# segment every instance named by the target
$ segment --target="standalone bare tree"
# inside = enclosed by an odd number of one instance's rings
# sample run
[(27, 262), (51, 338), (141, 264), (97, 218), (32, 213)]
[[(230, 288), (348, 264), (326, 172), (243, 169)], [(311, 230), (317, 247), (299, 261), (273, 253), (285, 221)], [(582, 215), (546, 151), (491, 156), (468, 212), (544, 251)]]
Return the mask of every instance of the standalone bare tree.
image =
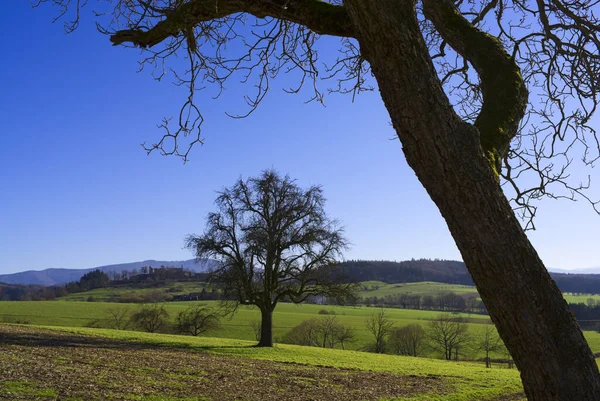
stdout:
[(184, 310), (179, 313), (176, 318), (176, 330), (181, 333), (197, 336), (211, 330), (217, 330), (220, 326), (220, 322), (221, 314), (217, 311), (202, 305), (193, 305)]
[(470, 336), (468, 332), (468, 325), (463, 319), (455, 317), (448, 313), (445, 313), (430, 321), (427, 328), (427, 336), (432, 347), (441, 352), (446, 360), (458, 359), (458, 352), (466, 346), (470, 340)]
[(379, 310), (372, 312), (371, 316), (366, 319), (365, 324), (367, 329), (374, 337), (375, 341), (374, 348), (374, 352), (379, 353), (384, 353), (385, 351), (386, 343), (385, 342), (386, 338), (393, 328), (393, 323), (386, 315), (385, 309), (379, 309)]
[(258, 177), (238, 181), (233, 187), (224, 189), (216, 200), (217, 212), (208, 214), (206, 230), (203, 235), (190, 235), (187, 239), (187, 247), (195, 252), (198, 259), (211, 258), (218, 260), (218, 266), (211, 271), (208, 279), (216, 285), (221, 286), (226, 296), (234, 298), (237, 303), (257, 306), (261, 312), (260, 346), (272, 346), (272, 316), (277, 303), (283, 300), (299, 303), (303, 302), (310, 296), (322, 295), (341, 302), (352, 301), (356, 298), (357, 286), (344, 280), (340, 270), (334, 266), (335, 260), (346, 247), (347, 242), (337, 221), (329, 219), (324, 210), (325, 199), (321, 188), (315, 185), (303, 191), (289, 176), (283, 177), (269, 169)]
[(425, 331), (421, 325), (417, 324), (411, 324), (406, 326), (393, 328), (388, 337), (388, 344), (395, 354), (410, 356), (419, 356), (422, 352), (425, 346), (426, 338)]
[(334, 348), (339, 344), (343, 350), (346, 344), (355, 340), (355, 332), (353, 327), (344, 324), (337, 321), (335, 316), (326, 316), (328, 317), (312, 318), (304, 321), (300, 324), (294, 327), (283, 337), (283, 341), (287, 343), (300, 345), (311, 346), (326, 348)]
[[(177, 83), (189, 86), (190, 92), (175, 122), (164, 120), (165, 135), (146, 149), (187, 157), (193, 145), (202, 141), (199, 128), (203, 117), (193, 98), (203, 82), (216, 84), (219, 90), (230, 77), (254, 82), (255, 92), (247, 97), (250, 112), (257, 108), (279, 71), (297, 73), (299, 85), (288, 90), (297, 93), (305, 83), (314, 89), (312, 99), (323, 100), (317, 77), (333, 79), (332, 91), (354, 94), (370, 89), (370, 78), (375, 78), (408, 162), (442, 214), (492, 318), (520, 370), (526, 394), (532, 400), (600, 400), (600, 375), (592, 354), (569, 308), (526, 236), (514, 212), (513, 205), (530, 227), (536, 210), (533, 201), (545, 197), (559, 197), (588, 199), (585, 190), (589, 183), (568, 180), (573, 155), (578, 152), (588, 164), (598, 158), (599, 143), (590, 123), (598, 104), (600, 84), (600, 25), (598, 0), (329, 0), (111, 0), (95, 2), (100, 26), (114, 45), (130, 45), (148, 49), (143, 64), (157, 67), (157, 80), (168, 70), (168, 58), (182, 52), (190, 67), (176, 74)], [(323, 36), (340, 37), (340, 56), (321, 70), (317, 40)], [(37, 0), (56, 4), (61, 15), (71, 13), (65, 28), (70, 32), (79, 25), (80, 7), (93, 1), (59, 0)]]
[(130, 318), (133, 325), (141, 329), (150, 333), (156, 332), (165, 326), (169, 317), (169, 313), (164, 306), (156, 304), (145, 304), (147, 305), (142, 305), (132, 313)]
[(120, 330), (124, 330), (128, 327), (131, 322), (130, 318), (131, 310), (127, 307), (113, 307), (106, 310), (109, 317), (108, 320), (110, 320), (111, 324), (115, 329)]
[(490, 360), (489, 356), (491, 352), (496, 352), (501, 351), (504, 346), (503, 345), (502, 341), (497, 334), (495, 327), (491, 324), (487, 324), (482, 327), (475, 335), (474, 341), (477, 349), (484, 352), (485, 356), (486, 368), (490, 368)]

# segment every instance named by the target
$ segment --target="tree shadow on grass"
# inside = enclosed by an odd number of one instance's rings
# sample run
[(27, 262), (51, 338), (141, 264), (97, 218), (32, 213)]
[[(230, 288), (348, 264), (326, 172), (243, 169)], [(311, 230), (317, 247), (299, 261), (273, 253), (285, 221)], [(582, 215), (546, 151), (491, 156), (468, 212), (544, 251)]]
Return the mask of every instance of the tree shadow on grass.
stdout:
[(122, 340), (103, 337), (88, 336), (84, 335), (61, 332), (55, 332), (51, 330), (30, 328), (23, 326), (0, 326), (0, 346), (5, 345), (13, 345), (31, 347), (55, 347), (88, 348), (124, 349), (131, 350), (136, 349), (140, 350), (161, 348), (166, 349), (197, 351), (206, 351), (222, 349), (249, 349), (255, 347), (252, 345), (244, 346), (222, 345), (197, 345), (181, 342), (144, 342), (133, 340)]

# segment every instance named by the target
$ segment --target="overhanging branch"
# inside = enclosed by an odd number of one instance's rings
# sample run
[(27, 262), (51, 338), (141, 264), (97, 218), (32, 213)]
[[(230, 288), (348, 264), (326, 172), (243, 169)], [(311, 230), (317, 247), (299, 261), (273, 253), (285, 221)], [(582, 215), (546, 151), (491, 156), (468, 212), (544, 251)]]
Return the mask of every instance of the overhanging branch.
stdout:
[(155, 46), (170, 37), (178, 35), (201, 23), (239, 13), (248, 13), (259, 18), (272, 17), (303, 25), (318, 34), (345, 37), (355, 37), (350, 20), (344, 7), (317, 0), (275, 0), (271, 1), (259, 0), (192, 0), (173, 10), (165, 10), (164, 19), (149, 29), (137, 28), (120, 30), (111, 35), (110, 39), (114, 46), (129, 43), (143, 48)]
[(449, 0), (423, 0), (423, 8), (424, 14), (433, 24), (443, 38), (455, 51), (472, 64), (480, 77), (483, 102), (481, 110), (475, 122), (475, 126), (479, 129), (482, 148), (496, 172), (500, 173), (502, 160), (508, 149), (510, 142), (517, 132), (519, 124), (525, 113), (527, 104), (528, 92), (517, 64), (506, 51), (499, 40), (477, 28), (462, 15)]

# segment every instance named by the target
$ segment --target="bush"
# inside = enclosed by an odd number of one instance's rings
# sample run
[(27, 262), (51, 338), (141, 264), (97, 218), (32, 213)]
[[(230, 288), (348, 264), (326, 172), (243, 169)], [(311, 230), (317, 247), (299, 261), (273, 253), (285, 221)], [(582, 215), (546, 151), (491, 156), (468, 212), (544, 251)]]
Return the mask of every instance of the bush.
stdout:
[(421, 354), (425, 345), (425, 330), (418, 324), (411, 324), (403, 327), (396, 327), (392, 329), (388, 337), (388, 344), (391, 350), (396, 354), (400, 355), (417, 356)]
[(353, 328), (336, 321), (336, 316), (331, 316), (320, 318), (314, 318), (306, 320), (286, 333), (282, 339), (284, 343), (309, 346), (316, 346), (326, 348), (334, 348), (339, 344), (343, 350), (346, 344), (354, 340), (355, 336)]
[(318, 311), (319, 316), (320, 315), (334, 315), (337, 313), (333, 310), (330, 310), (322, 309)]
[(210, 330), (214, 330), (220, 328), (220, 315), (212, 309), (201, 305), (190, 306), (190, 307), (184, 311), (180, 312), (177, 317), (176, 324), (176, 328), (177, 332), (197, 336)]
[(131, 321), (133, 325), (148, 332), (152, 333), (157, 331), (166, 326), (169, 315), (168, 311), (161, 305), (141, 305), (131, 316)]

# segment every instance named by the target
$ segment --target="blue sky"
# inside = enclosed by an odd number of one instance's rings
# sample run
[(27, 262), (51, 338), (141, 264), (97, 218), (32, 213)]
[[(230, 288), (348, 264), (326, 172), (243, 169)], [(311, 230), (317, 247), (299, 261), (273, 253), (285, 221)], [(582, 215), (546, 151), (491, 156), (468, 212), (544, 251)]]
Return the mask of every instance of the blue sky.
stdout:
[[(439, 213), (406, 163), (377, 92), (359, 96), (353, 104), (349, 96), (328, 96), (325, 106), (304, 103), (306, 96), (293, 96), (274, 89), (256, 113), (246, 120), (229, 119), (223, 111), (243, 112), (239, 100), (248, 88), (231, 82), (225, 95), (215, 102), (207, 95), (199, 102), (207, 119), (204, 128), (205, 145), (194, 150), (187, 165), (174, 157), (147, 156), (139, 144), (155, 140), (162, 134), (156, 127), (163, 117), (175, 114), (186, 93), (167, 81), (155, 82), (147, 72), (137, 73), (138, 51), (112, 47), (107, 38), (97, 32), (88, 18), (75, 33), (65, 36), (60, 23), (50, 23), (55, 11), (50, 7), (31, 9), (28, 2), (13, 2), (0, 16), (0, 44), (5, 58), (0, 67), (3, 83), (0, 95), (1, 140), (0, 153), (0, 273), (55, 267), (79, 268), (149, 259), (175, 260), (193, 257), (182, 245), (185, 234), (202, 231), (206, 214), (212, 210), (216, 191), (233, 183), (240, 175), (247, 177), (271, 166), (298, 179), (299, 185), (320, 184), (324, 187), (330, 215), (342, 220), (353, 246), (345, 258), (402, 260), (421, 257), (455, 259), (461, 258)], [(600, 218), (584, 202), (544, 201), (537, 221), (538, 231), (528, 234), (548, 267), (567, 269), (600, 266), (600, 253), (597, 246), (600, 229)], [(600, 185), (600, 172), (596, 168), (591, 177)], [(285, 76), (278, 85), (286, 86)], [(593, 193), (600, 196), (598, 185)]]

